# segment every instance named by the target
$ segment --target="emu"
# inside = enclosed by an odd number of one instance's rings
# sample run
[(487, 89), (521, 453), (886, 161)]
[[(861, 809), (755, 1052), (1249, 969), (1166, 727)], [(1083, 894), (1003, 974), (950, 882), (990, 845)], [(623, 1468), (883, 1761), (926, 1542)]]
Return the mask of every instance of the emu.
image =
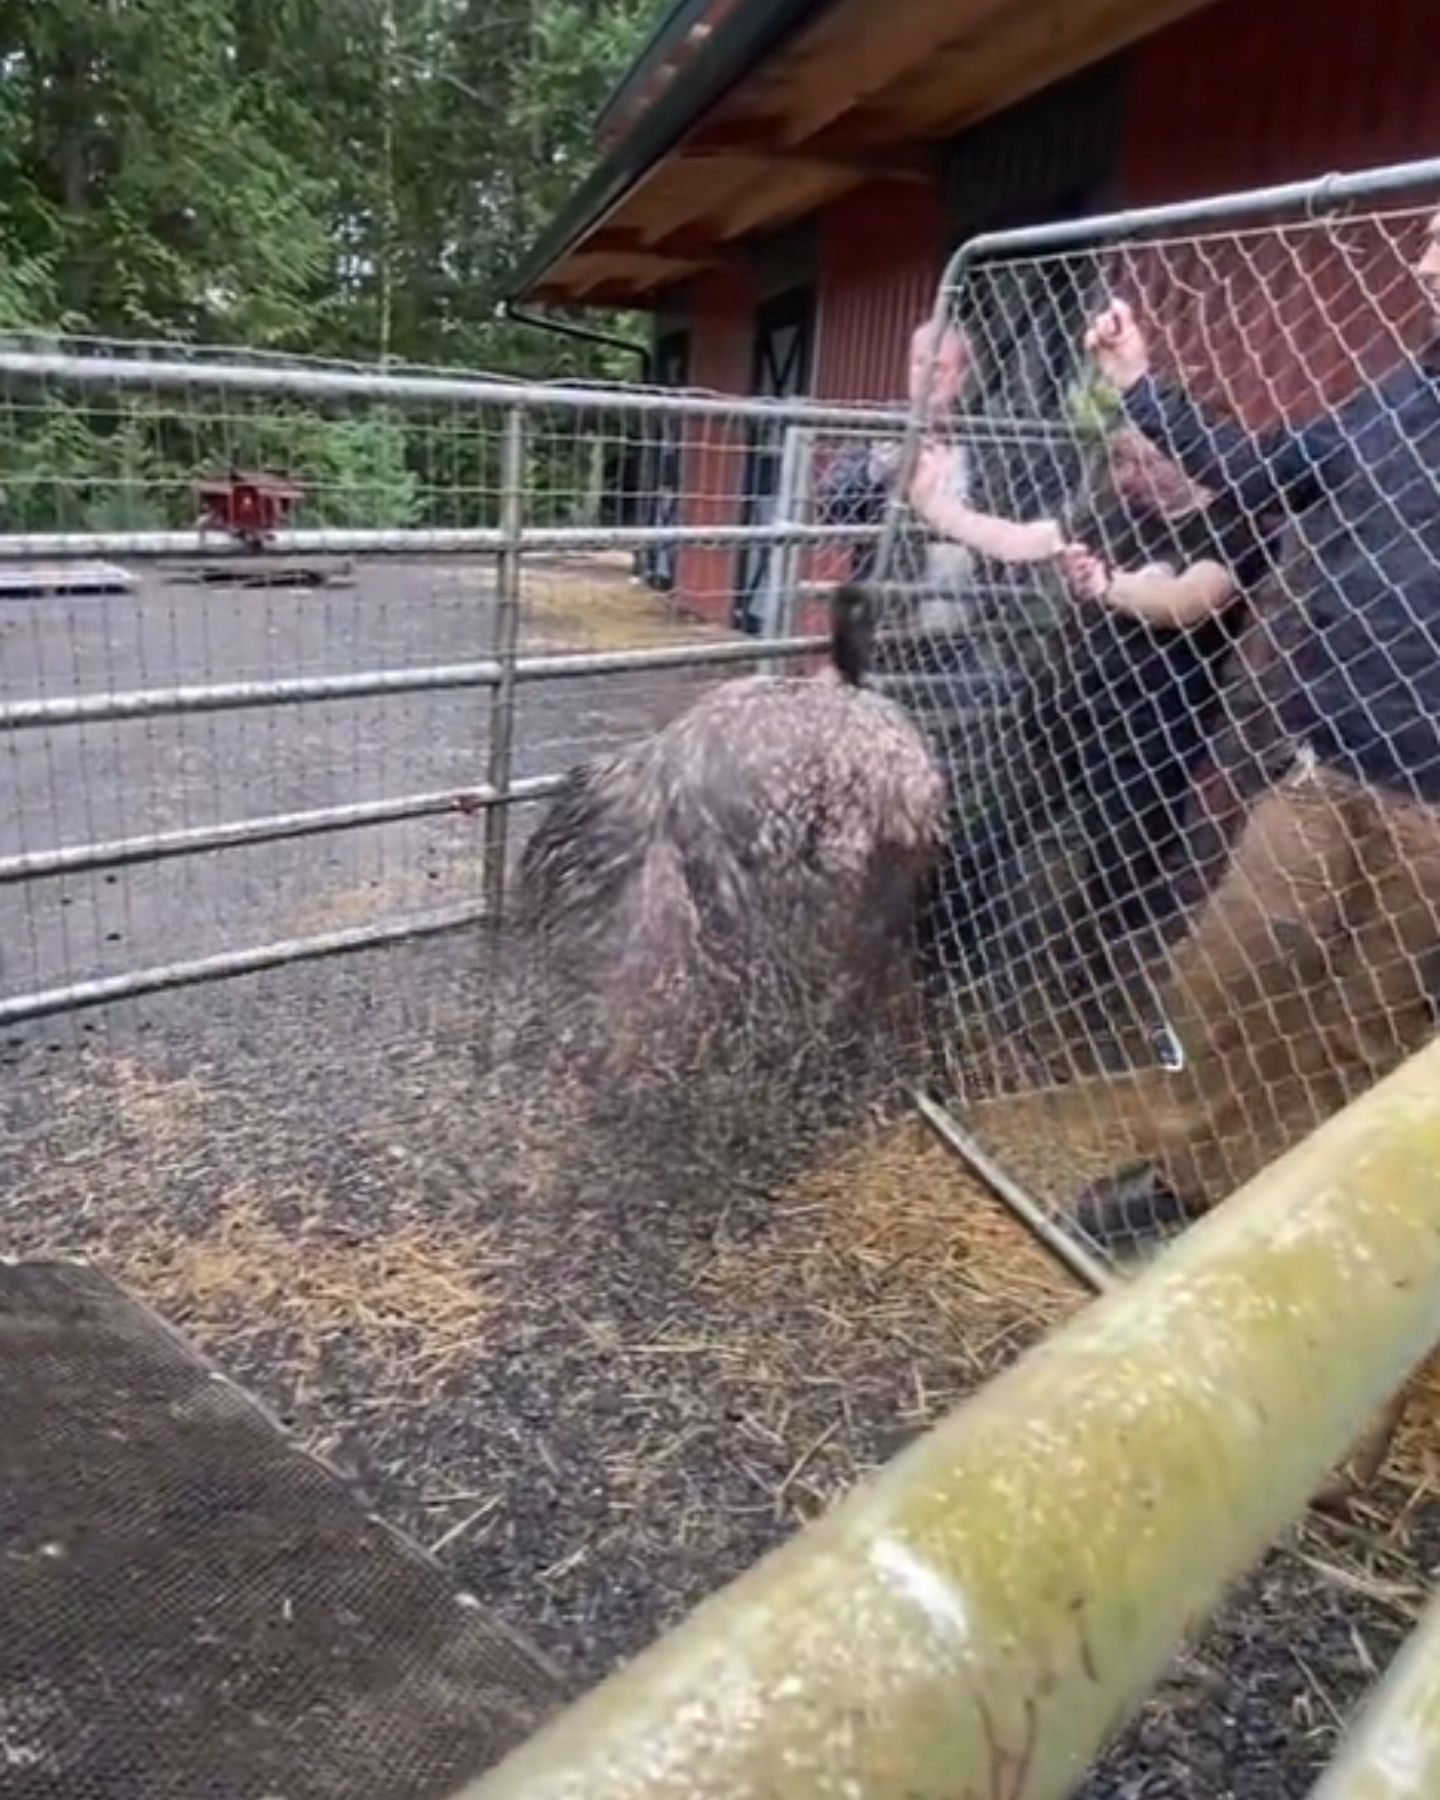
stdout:
[(905, 986), (918, 901), (941, 847), (945, 798), (943, 778), (917, 729), (897, 705), (864, 685), (875, 633), (869, 591), (847, 584), (832, 596), (829, 665), (813, 676), (754, 676), (725, 683), (642, 743), (573, 769), (523, 851), (518, 886), (523, 927), (541, 940), (579, 992), (596, 993), (631, 1034), (698, 1023), (758, 1031), (758, 1002), (774, 996), (784, 1012), (820, 1004), (827, 1019), (863, 1032), (866, 1019)]

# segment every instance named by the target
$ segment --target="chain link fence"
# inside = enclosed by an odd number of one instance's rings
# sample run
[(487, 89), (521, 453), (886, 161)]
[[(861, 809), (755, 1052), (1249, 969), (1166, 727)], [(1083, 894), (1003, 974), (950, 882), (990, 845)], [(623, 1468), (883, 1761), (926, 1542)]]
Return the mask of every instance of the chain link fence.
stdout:
[[(852, 1074), (808, 1041), (798, 1012), (781, 1044), (742, 1011), (714, 1058), (692, 1043), (660, 1089), (589, 1079), (583, 1051), (605, 1024), (522, 938), (514, 876), (533, 828), (574, 765), (621, 751), (757, 670), (806, 670), (822, 660), (829, 581), (882, 526), (817, 517), (796, 445), (904, 437), (904, 409), (757, 403), (709, 394), (527, 386), (474, 375), (195, 355), (179, 347), (7, 342), (0, 346), (0, 748), (9, 805), (0, 809), (0, 1164), (12, 1195), (4, 1254), (91, 1259), (185, 1332), (492, 1608), (583, 1680), (615, 1664), (716, 1580), (823, 1505), (972, 1378), (935, 1285), (985, 1317), (976, 1340), (1006, 1348), (1052, 1304), (974, 1290), (957, 1253), (930, 1267), (904, 1252), (970, 1196), (903, 1142), (852, 1182), (840, 1158), (863, 1130)], [(790, 474), (785, 494), (751, 491), (758, 440)], [(901, 1257), (880, 1311), (866, 1302), (876, 1271)], [(896, 1162), (908, 1171), (904, 1208), (889, 1205)], [(738, 629), (745, 595), (766, 636)]]
[[(1440, 282), (1435, 170), (1429, 167), (977, 240), (948, 270), (929, 333), (892, 558), (910, 533), (970, 548), (960, 577), (932, 584), (951, 633), (973, 643), (971, 616), (995, 570), (1026, 598), (991, 611), (1008, 689), (949, 757), (956, 821), (928, 934), (932, 989), (946, 1011), (944, 1096), (953, 1123), (1072, 1239), (1127, 1253), (1209, 1208), (1432, 1036), (1440, 1000), (1440, 794), (1437, 479), (1440, 421), (1434, 373)], [(1024, 425), (1010, 448), (977, 448), (966, 419)]]
[[(0, 817), (0, 1157), (17, 1206), (5, 1250), (92, 1255), (196, 1337), (496, 1608), (589, 1676), (846, 1489), (1073, 1304), (1073, 1292), (992, 1214), (922, 1131), (870, 1141), (918, 1091), (923, 1116), (1090, 1286), (1112, 1279), (1112, 1256), (1221, 1197), (1431, 1034), (1437, 880), (1426, 784), (1433, 481), (1426, 472), (1429, 172), (979, 241), (957, 259), (914, 361), (910, 405), (860, 407), (611, 387), (545, 388), (459, 373), (198, 355), (170, 345), (0, 344), (0, 725), (11, 805)], [(918, 928), (921, 982), (892, 1020), (816, 1015), (812, 989), (756, 989), (652, 1083), (587, 1081), (585, 1050), (625, 1035), (576, 1007), (572, 969), (528, 952), (518, 931), (516, 873), (534, 825), (580, 763), (616, 756), (746, 674), (817, 668), (830, 592), (855, 576), (884, 601), (873, 685), (921, 729), (949, 794), (941, 868)], [(1270, 1687), (1239, 1683), (1224, 1704), (1269, 1732)], [(1093, 1793), (1129, 1792), (1125, 1749)], [(1122, 380), (1139, 344), (1156, 381)]]

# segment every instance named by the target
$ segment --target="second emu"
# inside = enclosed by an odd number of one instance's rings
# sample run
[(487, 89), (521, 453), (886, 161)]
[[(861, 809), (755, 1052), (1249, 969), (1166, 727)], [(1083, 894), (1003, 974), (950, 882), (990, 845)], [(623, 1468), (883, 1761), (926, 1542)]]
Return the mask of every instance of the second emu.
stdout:
[(689, 1031), (692, 1054), (740, 1031), (752, 1042), (808, 1034), (864, 1036), (892, 998), (907, 991), (917, 902), (939, 851), (944, 810), (944, 781), (917, 728), (897, 705), (864, 686), (875, 624), (868, 592), (846, 585), (832, 596), (830, 666), (810, 677), (752, 676), (722, 684), (665, 727), (632, 747), (573, 769), (523, 851), (519, 888), (521, 916), (572, 994), (600, 999), (612, 1048), (640, 1044), (663, 1056)]

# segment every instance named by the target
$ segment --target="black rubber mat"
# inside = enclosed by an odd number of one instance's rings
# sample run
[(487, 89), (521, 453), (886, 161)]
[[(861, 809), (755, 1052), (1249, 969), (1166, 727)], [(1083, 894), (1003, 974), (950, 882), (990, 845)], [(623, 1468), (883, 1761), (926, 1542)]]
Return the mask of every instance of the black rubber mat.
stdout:
[(410, 1800), (447, 1795), (526, 1736), (561, 1697), (557, 1677), (538, 1654), (483, 1611), (415, 1546), (371, 1516), (333, 1473), (295, 1447), (265, 1413), (156, 1317), (96, 1271), (75, 1264), (0, 1265), (0, 1796), (15, 1800)]

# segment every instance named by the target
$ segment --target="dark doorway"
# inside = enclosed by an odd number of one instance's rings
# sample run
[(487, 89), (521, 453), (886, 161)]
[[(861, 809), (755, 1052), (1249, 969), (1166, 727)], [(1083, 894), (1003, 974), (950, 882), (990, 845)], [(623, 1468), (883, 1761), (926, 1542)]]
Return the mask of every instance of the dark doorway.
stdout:
[[(641, 490), (644, 502), (638, 510), (642, 522), (651, 527), (672, 529), (680, 522), (684, 467), (684, 421), (673, 413), (649, 414), (644, 451), (641, 461)], [(688, 331), (669, 331), (657, 341), (654, 354), (654, 379), (659, 386), (680, 389), (688, 384), (690, 343)], [(674, 541), (643, 546), (636, 555), (636, 573), (653, 591), (673, 593), (678, 579), (678, 552)]]
[[(808, 393), (813, 353), (815, 294), (809, 287), (786, 290), (756, 309), (750, 388), (756, 397), (789, 398)], [(750, 525), (766, 523), (773, 517), (779, 481), (785, 426), (756, 420), (747, 428), (741, 522)], [(773, 547), (767, 544), (744, 544), (738, 550), (732, 624), (752, 635), (760, 630), (759, 603), (763, 595)]]

